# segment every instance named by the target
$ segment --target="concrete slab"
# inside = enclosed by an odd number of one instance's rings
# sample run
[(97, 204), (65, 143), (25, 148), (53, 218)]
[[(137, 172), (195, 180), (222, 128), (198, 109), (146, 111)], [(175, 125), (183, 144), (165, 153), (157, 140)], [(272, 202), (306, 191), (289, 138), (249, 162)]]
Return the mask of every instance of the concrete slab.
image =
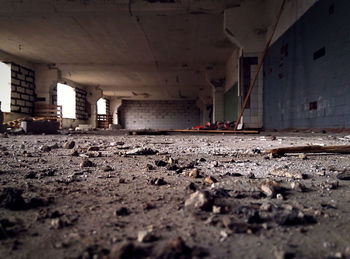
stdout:
[(59, 126), (59, 122), (51, 121), (22, 121), (21, 123), (21, 127), (24, 131), (26, 133), (43, 134), (41, 133), (50, 134), (55, 134), (58, 132)]

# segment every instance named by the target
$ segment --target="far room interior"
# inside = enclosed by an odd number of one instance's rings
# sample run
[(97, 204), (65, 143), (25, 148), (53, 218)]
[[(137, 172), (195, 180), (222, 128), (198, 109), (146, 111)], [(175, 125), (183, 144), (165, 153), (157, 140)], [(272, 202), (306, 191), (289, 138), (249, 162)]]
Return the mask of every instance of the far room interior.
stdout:
[(172, 258), (336, 258), (343, 259), (350, 258), (350, 158), (350, 43), (350, 0), (116, 0), (110, 1), (0, 0), (0, 258)]

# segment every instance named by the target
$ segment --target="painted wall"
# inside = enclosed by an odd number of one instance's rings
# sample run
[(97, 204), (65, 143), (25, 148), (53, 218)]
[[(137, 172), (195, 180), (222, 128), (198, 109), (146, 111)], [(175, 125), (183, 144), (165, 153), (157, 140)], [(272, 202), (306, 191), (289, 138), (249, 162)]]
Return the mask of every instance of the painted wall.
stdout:
[(240, 105), (239, 100), (239, 93), (238, 89), (239, 77), (239, 56), (240, 52), (239, 48), (235, 48), (232, 53), (232, 54), (226, 63), (226, 78), (225, 82), (224, 105), (224, 121), (234, 121), (237, 119)]
[(200, 112), (195, 101), (135, 101), (123, 100), (122, 106), (120, 108), (120, 121), (123, 128), (130, 129), (184, 129), (192, 127), (199, 124), (200, 120)]
[[(290, 0), (286, 2), (285, 7), (280, 19), (280, 20), (273, 37), (272, 42), (274, 42), (294, 24), (301, 16), (305, 14), (305, 12), (319, 0)], [(271, 34), (272, 26), (276, 19), (277, 14), (281, 5), (281, 1), (269, 0), (266, 2), (268, 10), (271, 10), (267, 13), (269, 16), (269, 20), (271, 21), (271, 25), (268, 31), (267, 36)]]
[(265, 60), (264, 69), (264, 128), (333, 128), (350, 127), (350, 75), (349, 71), (350, 63), (350, 23), (349, 19), (350, 1), (346, 0), (323, 0), (318, 2), (310, 9), (270, 47)]
[(227, 121), (236, 121), (238, 116), (238, 91), (238, 83), (236, 83), (227, 91), (225, 92), (224, 97), (224, 103), (225, 101), (224, 108), (224, 120)]

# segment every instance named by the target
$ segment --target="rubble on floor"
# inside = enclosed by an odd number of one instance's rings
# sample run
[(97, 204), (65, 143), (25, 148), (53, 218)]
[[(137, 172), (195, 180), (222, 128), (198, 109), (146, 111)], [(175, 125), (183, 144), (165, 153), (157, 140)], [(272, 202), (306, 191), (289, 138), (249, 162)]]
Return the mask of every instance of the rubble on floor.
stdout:
[(125, 135), (121, 136), (82, 134), (68, 135), (34, 135), (29, 137), (24, 135), (1, 135), (0, 149), (0, 253), (4, 258), (37, 257), (38, 253), (55, 258), (291, 258), (346, 258), (350, 256), (350, 228), (348, 222), (350, 211), (349, 197), (350, 193), (349, 154), (308, 154), (307, 159), (298, 154), (274, 156), (267, 156), (265, 151), (283, 146), (293, 146), (317, 143), (325, 146), (346, 145), (350, 141), (344, 135), (304, 134), (230, 136), (207, 135), (203, 136), (183, 135)]

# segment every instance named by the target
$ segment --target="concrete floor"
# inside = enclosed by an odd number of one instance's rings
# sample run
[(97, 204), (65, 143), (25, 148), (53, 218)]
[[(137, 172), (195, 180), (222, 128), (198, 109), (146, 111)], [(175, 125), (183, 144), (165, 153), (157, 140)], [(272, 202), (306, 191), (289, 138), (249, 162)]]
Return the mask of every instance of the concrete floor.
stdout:
[[(289, 155), (278, 158), (269, 158), (262, 152), (275, 147), (316, 144), (327, 145), (348, 145), (350, 140), (345, 134), (285, 133), (265, 133), (261, 135), (172, 135), (150, 136), (107, 135), (100, 134), (38, 135), (1, 136), (0, 141), (0, 253), (3, 258), (140, 258), (311, 258), (346, 258), (350, 256), (350, 228), (348, 224), (350, 213), (350, 182), (336, 178), (343, 171), (350, 168), (349, 155), (316, 154), (307, 156)], [(75, 141), (74, 148), (68, 149), (68, 141)], [(149, 154), (137, 154), (138, 150)], [(272, 174), (284, 174), (283, 178)]]

